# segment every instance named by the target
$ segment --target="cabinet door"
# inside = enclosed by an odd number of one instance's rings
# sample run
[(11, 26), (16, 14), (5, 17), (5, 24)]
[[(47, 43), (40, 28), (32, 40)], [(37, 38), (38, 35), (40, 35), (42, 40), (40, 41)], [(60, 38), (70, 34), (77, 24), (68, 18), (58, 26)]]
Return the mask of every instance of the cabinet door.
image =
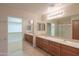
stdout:
[(49, 41), (45, 39), (43, 39), (42, 44), (44, 50), (48, 52), (49, 45)]
[(40, 47), (41, 44), (40, 41), (41, 43), (40, 39), (41, 38), (36, 37), (36, 46), (39, 47)]
[(79, 54), (79, 49), (68, 46), (65, 45), (61, 45), (61, 56), (78, 56)]
[(29, 39), (28, 39), (31, 44), (33, 44), (33, 36), (29, 35)]
[(78, 55), (74, 53), (65, 49), (62, 49), (61, 54), (61, 56), (76, 56)]
[(79, 40), (79, 20), (73, 20), (72, 23), (72, 35), (73, 39)]
[(26, 34), (24, 34), (24, 39), (27, 40), (28, 40), (28, 38)]
[(59, 56), (60, 54), (60, 44), (55, 42), (50, 41), (49, 49), (49, 53), (53, 55)]
[(25, 35), (25, 40), (27, 40), (28, 42), (29, 37), (26, 33)]
[(36, 38), (36, 43), (37, 47), (38, 47), (44, 50), (44, 51), (48, 52), (49, 45), (48, 47), (49, 44), (49, 41), (45, 39), (41, 38), (36, 37), (38, 38)]
[(33, 36), (26, 34), (25, 35), (25, 40), (31, 43), (32, 45), (33, 43)]

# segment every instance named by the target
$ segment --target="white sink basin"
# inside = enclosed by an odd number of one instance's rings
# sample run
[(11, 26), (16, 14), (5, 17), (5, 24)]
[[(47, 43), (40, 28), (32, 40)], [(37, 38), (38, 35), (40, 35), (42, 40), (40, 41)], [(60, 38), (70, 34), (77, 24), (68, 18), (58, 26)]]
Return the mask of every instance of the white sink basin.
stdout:
[(66, 44), (74, 46), (79, 47), (79, 43), (78, 42), (70, 41), (65, 41)]
[(74, 43), (71, 41), (64, 41), (67, 43)]

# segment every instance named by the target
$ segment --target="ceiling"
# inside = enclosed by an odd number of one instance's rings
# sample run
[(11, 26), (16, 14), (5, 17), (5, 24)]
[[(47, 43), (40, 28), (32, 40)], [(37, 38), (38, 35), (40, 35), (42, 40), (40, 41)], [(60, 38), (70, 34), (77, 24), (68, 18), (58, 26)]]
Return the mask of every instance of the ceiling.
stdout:
[(48, 7), (53, 7), (51, 8), (56, 7), (57, 7), (69, 4), (67, 3), (68, 4), (64, 3), (60, 4), (61, 3), (0, 3), (0, 6), (4, 6), (13, 8), (17, 8), (25, 10), (29, 12), (35, 13), (39, 14), (37, 13), (41, 14), (45, 13), (48, 9)]

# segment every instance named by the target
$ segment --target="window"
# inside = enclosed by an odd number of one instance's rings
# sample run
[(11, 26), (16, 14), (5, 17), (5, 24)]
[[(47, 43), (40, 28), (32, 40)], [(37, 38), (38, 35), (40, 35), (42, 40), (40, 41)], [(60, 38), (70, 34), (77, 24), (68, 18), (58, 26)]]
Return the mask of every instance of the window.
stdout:
[(38, 23), (38, 31), (45, 31), (45, 24), (43, 23)]
[(8, 32), (22, 32), (22, 19), (21, 18), (9, 17), (8, 18)]
[(55, 24), (51, 24), (51, 35), (54, 36), (55, 36)]
[(31, 25), (27, 25), (27, 30), (31, 31)]
[(45, 24), (42, 24), (42, 31), (46, 30), (45, 29)]
[(26, 31), (32, 33), (33, 33), (34, 27), (34, 20), (33, 19), (29, 20), (28, 18), (26, 26)]
[(38, 23), (38, 31), (41, 31), (41, 25), (42, 24)]

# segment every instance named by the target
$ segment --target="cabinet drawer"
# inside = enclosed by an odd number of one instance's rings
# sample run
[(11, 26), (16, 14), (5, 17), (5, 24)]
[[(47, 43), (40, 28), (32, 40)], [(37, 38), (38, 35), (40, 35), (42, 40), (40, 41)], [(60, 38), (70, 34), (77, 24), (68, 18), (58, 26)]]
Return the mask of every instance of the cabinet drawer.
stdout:
[(62, 49), (61, 54), (61, 56), (77, 56), (79, 55), (73, 52), (65, 49)]
[(47, 52), (48, 50), (48, 46), (49, 48), (48, 43), (49, 41), (45, 39), (37, 37), (36, 38), (36, 43), (37, 47), (41, 48), (42, 49)]
[(76, 48), (69, 46), (65, 45), (55, 42), (48, 40), (42, 38), (36, 37), (36, 43), (37, 47), (39, 47), (45, 51), (52, 55), (59, 56), (59, 55), (64, 56), (79, 56), (79, 49), (77, 48)]
[(50, 45), (49, 49), (49, 53), (59, 56), (60, 54), (60, 47), (54, 45)]
[(32, 45), (33, 43), (33, 36), (27, 34), (23, 35), (25, 36), (25, 40), (31, 43)]
[(55, 46), (60, 47), (60, 44), (56, 42), (50, 41), (50, 45), (51, 45)]
[(73, 55), (76, 56), (74, 55), (79, 55), (79, 49), (69, 46), (63, 45), (61, 45), (61, 55), (64, 55), (62, 54), (67, 55), (65, 54), (73, 56)]

